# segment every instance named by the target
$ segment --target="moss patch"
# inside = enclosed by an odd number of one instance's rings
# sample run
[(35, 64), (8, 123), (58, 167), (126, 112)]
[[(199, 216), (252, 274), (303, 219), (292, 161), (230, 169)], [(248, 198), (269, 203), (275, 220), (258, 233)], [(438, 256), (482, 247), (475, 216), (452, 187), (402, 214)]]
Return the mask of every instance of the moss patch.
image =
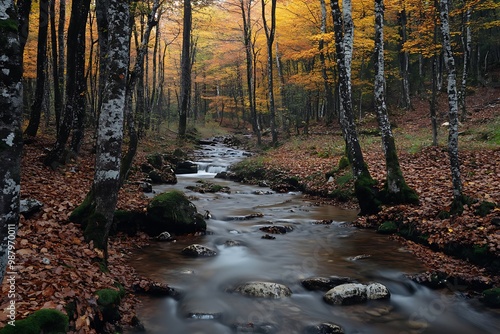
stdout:
[(483, 290), (482, 299), (483, 303), (489, 307), (500, 308), (500, 288), (492, 288), (484, 291)]
[(377, 232), (383, 234), (392, 234), (397, 232), (398, 231), (398, 227), (396, 223), (393, 221), (387, 221), (383, 223), (378, 227)]
[(32, 314), (25, 319), (16, 321), (14, 326), (8, 325), (1, 329), (0, 330), (0, 334), (39, 334), (43, 332), (45, 334), (50, 334), (67, 333), (69, 324), (67, 315), (57, 310), (51, 309), (41, 309)]

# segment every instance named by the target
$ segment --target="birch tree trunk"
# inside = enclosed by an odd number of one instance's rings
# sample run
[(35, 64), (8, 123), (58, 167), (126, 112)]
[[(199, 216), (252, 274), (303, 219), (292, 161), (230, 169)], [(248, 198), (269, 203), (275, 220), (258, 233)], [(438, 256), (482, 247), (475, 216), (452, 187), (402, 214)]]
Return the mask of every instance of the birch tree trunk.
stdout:
[(0, 162), (0, 220), (0, 285), (6, 273), (15, 272), (15, 269), (9, 261), (14, 255), (15, 236), (17, 232), (19, 220), (20, 178), (20, 169), (22, 145), (22, 137), (21, 128), (23, 104), (22, 91), (22, 50), (19, 39), (18, 26), (18, 18), (13, 0), (2, 0), (0, 4), (0, 48), (0, 58), (2, 62), (2, 74), (0, 78)]
[(415, 191), (408, 187), (403, 176), (398, 159), (395, 142), (387, 112), (385, 93), (384, 52), (384, 0), (375, 0), (375, 71), (374, 94), (375, 106), (379, 127), (381, 131), (382, 145), (385, 156), (386, 164), (386, 182), (383, 194), (383, 200), (388, 203), (409, 203), (418, 204), (418, 196)]
[[(355, 184), (355, 193), (360, 205), (361, 215), (366, 215), (375, 213), (380, 211), (380, 203), (377, 197), (377, 192), (375, 188), (376, 183), (372, 178), (365, 163), (358, 138), (354, 118), (351, 100), (350, 77), (348, 70), (351, 60), (345, 57), (353, 54), (349, 52), (345, 52), (345, 46), (353, 43), (347, 39), (354, 37), (350, 33), (344, 36), (344, 23), (341, 14), (338, 0), (332, 0), (331, 5), (334, 27), (336, 50), (339, 91), (341, 102), (340, 115), (341, 121), (340, 121), (346, 145), (347, 156), (351, 166), (353, 174), (356, 179)], [(347, 6), (343, 11), (349, 11), (351, 7)]]
[(85, 230), (84, 235), (87, 242), (93, 242), (94, 247), (103, 250), (104, 262), (107, 258), (107, 242), (112, 223), (120, 185), (121, 148), (123, 139), (125, 100), (130, 48), (129, 6), (127, 1), (115, 0), (109, 0), (105, 9), (108, 26), (108, 39), (107, 44), (109, 48), (107, 54), (101, 54), (101, 57), (107, 57), (107, 77), (104, 86), (103, 98), (98, 120), (95, 171), (92, 187), (83, 203), (72, 213), (70, 219), (83, 224)]
[[(470, 65), (469, 66), (471, 55), (471, 47), (472, 41), (470, 24), (471, 18), (471, 10), (469, 6), (464, 14), (462, 39), (463, 51), (463, 68), (462, 79), (459, 96), (460, 112), (460, 117), (462, 121), (465, 121), (467, 117), (466, 99), (467, 83), (468, 73)], [(467, 6), (467, 1), (465, 1), (465, 5)]]
[(443, 39), (443, 47), (445, 64), (448, 71), (448, 84), (447, 88), (449, 108), (449, 126), (448, 147), (453, 188), (453, 203), (451, 212), (460, 214), (463, 210), (463, 206), (465, 199), (462, 192), (462, 186), (460, 168), (460, 164), (458, 152), (458, 97), (456, 81), (456, 70), (455, 61), (451, 46), (451, 42), (449, 20), (449, 0), (440, 0), (440, 10), (441, 28)]

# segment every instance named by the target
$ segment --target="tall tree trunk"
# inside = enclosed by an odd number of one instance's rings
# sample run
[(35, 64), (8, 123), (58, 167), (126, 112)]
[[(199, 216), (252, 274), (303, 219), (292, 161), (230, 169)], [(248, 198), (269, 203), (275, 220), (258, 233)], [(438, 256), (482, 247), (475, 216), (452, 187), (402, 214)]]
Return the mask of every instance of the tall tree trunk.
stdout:
[[(460, 116), (461, 120), (465, 121), (467, 117), (466, 99), (467, 87), (467, 83), (468, 73), (470, 65), (469, 65), (471, 57), (471, 47), (472, 41), (470, 24), (471, 18), (471, 11), (470, 7), (467, 7), (463, 15), (464, 17), (462, 31), (463, 29), (462, 37), (461, 37), (463, 49), (463, 63), (462, 80), (459, 94)], [(468, 6), (468, 2), (464, 1), (466, 6)]]
[(418, 196), (414, 190), (408, 187), (402, 173), (399, 162), (394, 138), (388, 116), (386, 104), (385, 90), (384, 57), (384, 0), (375, 0), (375, 72), (374, 93), (375, 107), (380, 130), (381, 130), (382, 144), (386, 162), (386, 181), (383, 198), (386, 203), (407, 203), (418, 204)]
[(277, 0), (271, 0), (271, 22), (269, 25), (266, 15), (266, 0), (261, 0), (262, 10), (262, 18), (265, 32), (266, 36), (267, 46), (267, 65), (268, 91), (269, 101), (270, 121), (272, 141), (272, 145), (276, 145), (278, 141), (277, 129), (276, 124), (275, 106), (274, 89), (273, 66), (273, 45), (275, 37), (276, 23), (276, 4)]
[(57, 126), (57, 133), (60, 127), (63, 108), (65, 101), (64, 91), (65, 83), (65, 77), (64, 73), (65, 63), (65, 41), (66, 25), (65, 27), (66, 19), (66, 1), (59, 1), (59, 11), (58, 34), (57, 33), (58, 41), (58, 58), (59, 56), (58, 65), (58, 82), (61, 92), (61, 109)]
[[(57, 134), (56, 142), (53, 148), (44, 159), (44, 164), (53, 168), (57, 167), (57, 165), (66, 163), (65, 155), (66, 145), (71, 133), (72, 128), (74, 123), (83, 127), (83, 118), (85, 111), (85, 98), (86, 86), (84, 73), (85, 65), (85, 42), (86, 21), (90, 4), (90, 0), (74, 0), (72, 4), (71, 15), (68, 31), (67, 47), (66, 90), (65, 106), (61, 126)], [(78, 148), (83, 138), (83, 128), (73, 137), (72, 149)]]
[(448, 146), (450, 161), (451, 172), (453, 188), (453, 198), (452, 213), (456, 213), (460, 214), (463, 210), (463, 206), (465, 199), (462, 192), (462, 187), (458, 149), (458, 98), (456, 82), (456, 70), (455, 61), (451, 46), (451, 41), (449, 21), (449, 0), (440, 0), (440, 11), (441, 27), (443, 38), (443, 45), (445, 64), (448, 71), (448, 88), (447, 86), (449, 109), (449, 127)]
[[(32, 4), (32, 0), (17, 0), (18, 19), (19, 39), (19, 44), (21, 56), (24, 54), (25, 45), (26, 45), (29, 33), (29, 16), (31, 9)], [(23, 65), (23, 57), (21, 57), (21, 61), (21, 65)]]
[(19, 222), (20, 178), (20, 170), (22, 147), (22, 135), (21, 128), (23, 104), (22, 75), (22, 49), (20, 43), (17, 12), (13, 0), (2, 0), (0, 4), (0, 48), (0, 59), (2, 59), (2, 69), (3, 73), (0, 77), (0, 141), (1, 145), (0, 154), (0, 210), (0, 285), (6, 274), (9, 279), (13, 274), (15, 280), (16, 274), (14, 264), (8, 261), (15, 258), (15, 239)]
[(407, 51), (404, 51), (404, 45), (408, 39), (407, 34), (407, 15), (405, 5), (402, 0), (400, 3), (401, 9), (398, 14), (400, 41), (399, 59), (400, 63), (401, 91), (401, 102), (400, 104), (402, 108), (407, 109), (411, 108), (410, 90), (409, 73), (409, 55)]
[(184, 0), (183, 35), (182, 47), (181, 64), (180, 102), (179, 113), (179, 123), (178, 134), (179, 138), (184, 138), (186, 134), (187, 124), (187, 117), (191, 88), (191, 59), (190, 55), (191, 47), (192, 12), (191, 0)]
[[(430, 105), (430, 115), (432, 131), (433, 146), (438, 146), (438, 135), (437, 112), (437, 105), (438, 83), (438, 59), (440, 56), (438, 53), (434, 52), (432, 59), (432, 83)], [(434, 44), (437, 44), (438, 38), (438, 23), (437, 16), (435, 21), (434, 19), (434, 29), (433, 38)], [(434, 0), (434, 5), (437, 11), (439, 7), (439, 0)]]
[[(326, 64), (325, 45), (325, 41), (323, 37), (318, 41), (319, 58), (321, 66), (321, 73), (323, 80), (324, 89), (324, 93), (326, 98), (325, 117), (327, 123), (332, 123), (334, 119), (335, 115), (335, 104), (333, 90), (332, 86), (329, 79), (327, 66)], [(321, 26), (320, 30), (323, 35), (327, 33), (327, 11), (326, 4), (325, 0), (320, 0), (321, 12)]]
[(105, 262), (107, 258), (107, 242), (112, 223), (120, 185), (121, 146), (123, 139), (125, 100), (130, 48), (129, 6), (127, 1), (115, 0), (108, 0), (106, 10), (106, 21), (108, 25), (108, 53), (100, 56), (107, 56), (107, 70), (108, 76), (105, 83), (97, 133), (95, 173), (92, 187), (83, 203), (72, 213), (71, 219), (83, 224), (85, 230), (84, 235), (87, 242), (93, 241), (95, 247), (103, 250)]
[(42, 105), (44, 98), (46, 78), (47, 45), (49, 14), (49, 5), (48, 0), (40, 0), (39, 9), (39, 25), (37, 47), (37, 76), (36, 83), (35, 98), (31, 107), (29, 123), (25, 131), (25, 135), (32, 137), (36, 137), (40, 124)]
[(62, 86), (60, 81), (59, 66), (59, 57), (58, 53), (60, 49), (58, 47), (58, 40), (56, 23), (55, 4), (55, 0), (50, 0), (50, 22), (51, 36), (52, 58), (52, 72), (53, 76), (54, 96), (54, 111), (56, 123), (56, 131), (58, 131), (60, 124), (60, 118), (63, 104), (62, 93)]
[(160, 4), (160, 0), (154, 0), (154, 3), (148, 15), (148, 19), (147, 26), (142, 37), (141, 44), (138, 50), (135, 63), (129, 75), (126, 89), (125, 106), (125, 114), (129, 140), (127, 150), (123, 158), (121, 169), (121, 180), (122, 184), (126, 180), (134, 159), (136, 153), (139, 140), (135, 125), (132, 109), (132, 95), (139, 78), (143, 76), (144, 62), (145, 56), (148, 50), (148, 44), (150, 37), (151, 30), (158, 24), (156, 14)]
[[(358, 139), (351, 102), (350, 76), (348, 73), (348, 65), (351, 61), (344, 58), (353, 53), (345, 52), (345, 45), (352, 45), (352, 41), (344, 39), (353, 38), (351, 34), (344, 36), (344, 23), (340, 11), (338, 0), (332, 0), (331, 5), (334, 27), (336, 50), (339, 90), (341, 98), (341, 111), (340, 113), (347, 154), (352, 170), (353, 174), (356, 179), (355, 184), (355, 193), (360, 205), (361, 215), (373, 214), (380, 211), (380, 203), (377, 198), (377, 193), (375, 187), (376, 182), (372, 178), (365, 163)], [(343, 11), (350, 10), (350, 6), (346, 6)], [(344, 0), (344, 7), (347, 2)]]
[(285, 94), (285, 80), (283, 72), (281, 56), (279, 50), (279, 45), (280, 44), (276, 43), (276, 61), (277, 71), (279, 79), (279, 89), (281, 100), (281, 105), (282, 109), (281, 116), (281, 127), (283, 136), (289, 136), (289, 128), (287, 122), (287, 112), (284, 110), (287, 110), (285, 103), (286, 99)]

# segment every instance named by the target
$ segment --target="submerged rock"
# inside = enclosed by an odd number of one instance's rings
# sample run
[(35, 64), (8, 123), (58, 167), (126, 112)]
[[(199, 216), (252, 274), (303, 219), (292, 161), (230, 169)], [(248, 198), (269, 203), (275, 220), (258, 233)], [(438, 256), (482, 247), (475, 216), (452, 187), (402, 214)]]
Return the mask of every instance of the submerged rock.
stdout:
[(305, 328), (303, 333), (306, 334), (329, 334), (340, 333), (344, 333), (344, 332), (343, 328), (339, 325), (332, 323), (328, 322), (326, 323), (322, 323), (318, 325), (313, 326), (309, 326)]
[(323, 299), (328, 303), (334, 305), (348, 305), (360, 303), (367, 301), (367, 289), (365, 285), (357, 283), (349, 283), (337, 286), (331, 289), (324, 295)]
[(293, 227), (288, 225), (285, 226), (281, 225), (274, 225), (272, 226), (265, 226), (260, 228), (260, 230), (267, 233), (276, 234), (285, 234), (285, 233), (293, 231)]
[(292, 292), (287, 286), (281, 284), (270, 282), (248, 282), (243, 284), (236, 287), (232, 292), (240, 293), (240, 294), (251, 297), (270, 298), (274, 298), (276, 299), (291, 296)]
[(194, 244), (184, 248), (181, 252), (183, 254), (187, 256), (198, 257), (209, 257), (216, 256), (217, 252), (208, 247), (198, 244)]
[(348, 283), (352, 283), (355, 281), (349, 277), (331, 276), (329, 277), (313, 277), (307, 278), (302, 280), (301, 283), (306, 289), (314, 291), (327, 291), (339, 285)]

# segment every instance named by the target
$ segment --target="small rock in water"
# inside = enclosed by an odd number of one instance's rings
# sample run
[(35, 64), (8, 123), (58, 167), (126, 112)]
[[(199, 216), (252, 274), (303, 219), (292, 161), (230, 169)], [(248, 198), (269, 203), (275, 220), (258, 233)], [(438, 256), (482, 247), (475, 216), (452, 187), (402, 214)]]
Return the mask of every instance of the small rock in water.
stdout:
[(163, 232), (154, 238), (158, 241), (166, 241), (168, 242), (176, 240), (169, 234), (171, 233), (164, 231), (166, 232)]
[(229, 247), (231, 247), (242, 246), (242, 243), (240, 241), (232, 240), (228, 240), (224, 242), (224, 246)]
[(243, 284), (236, 287), (233, 291), (249, 297), (272, 298), (276, 299), (291, 296), (292, 292), (287, 286), (281, 284), (270, 282), (248, 282)]
[(268, 234), (266, 234), (260, 238), (264, 239), (273, 240), (277, 238)]
[(188, 256), (197, 257), (209, 257), (216, 256), (217, 252), (205, 246), (198, 244), (194, 244), (184, 248), (181, 252), (183, 254)]
[(304, 334), (329, 334), (340, 333), (344, 333), (344, 332), (343, 328), (339, 325), (333, 323), (327, 322), (329, 323), (323, 323), (318, 325), (306, 327), (304, 331)]
[(366, 289), (367, 293), (367, 298), (373, 300), (383, 299), (387, 299), (390, 298), (390, 293), (386, 286), (380, 283), (373, 283), (368, 285)]
[(348, 305), (360, 303), (367, 301), (367, 290), (365, 285), (356, 283), (349, 283), (337, 286), (329, 290), (323, 297), (326, 302), (333, 305)]
[(269, 226), (261, 227), (260, 230), (267, 233), (276, 234), (285, 234), (285, 233), (293, 231), (293, 227), (291, 226), (273, 225), (275, 226)]
[(307, 278), (302, 280), (301, 283), (306, 289), (314, 291), (327, 291), (339, 285), (349, 283), (353, 283), (353, 279), (347, 277), (333, 276), (328, 277), (313, 277)]
[(273, 324), (269, 323), (263, 323), (259, 324), (255, 323), (236, 323), (232, 325), (231, 324), (232, 329), (238, 334), (243, 333), (250, 333), (269, 334), (276, 333), (277, 331), (277, 326)]
[(360, 254), (362, 255), (358, 255), (353, 257), (349, 257), (348, 260), (353, 261), (355, 261), (365, 259), (371, 257), (371, 255), (365, 254)]

